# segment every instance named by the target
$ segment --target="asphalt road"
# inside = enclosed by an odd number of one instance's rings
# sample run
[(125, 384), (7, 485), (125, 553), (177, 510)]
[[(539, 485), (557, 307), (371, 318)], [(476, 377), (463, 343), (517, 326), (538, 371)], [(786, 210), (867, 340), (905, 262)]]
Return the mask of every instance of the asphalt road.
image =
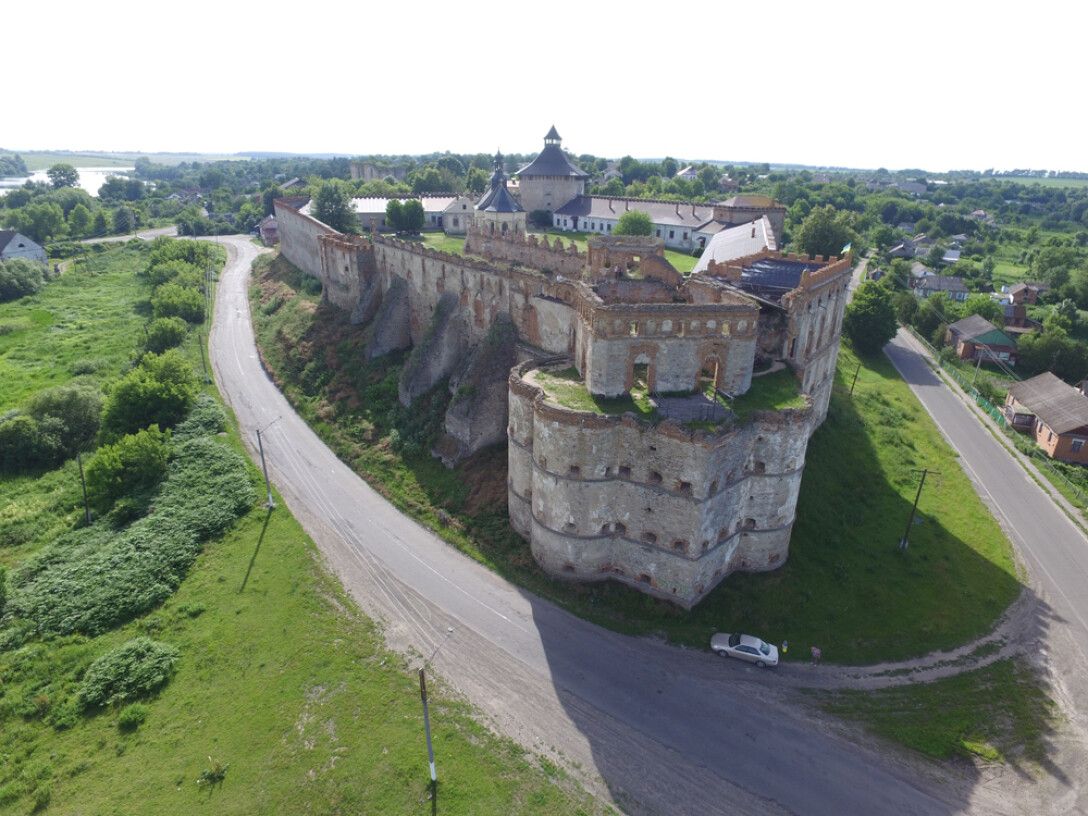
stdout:
[(430, 656), (444, 687), (467, 697), (500, 731), (564, 764), (592, 789), (632, 813), (944, 814), (965, 812), (1010, 813), (1018, 811), (969, 770), (951, 775), (882, 753), (832, 729), (824, 720), (809, 717), (759, 670), (693, 650), (683, 650), (602, 630), (505, 582), (396, 511), (337, 458), (299, 418), (261, 368), (253, 340), (246, 293), (249, 266), (258, 249), (246, 239), (224, 239), (231, 255), (218, 291), (215, 322), (209, 342), (218, 387), (234, 409), (249, 445), (255, 446), (255, 429), (261, 426), (273, 481), (337, 574), (367, 613), (383, 621), (389, 643), (400, 650)]

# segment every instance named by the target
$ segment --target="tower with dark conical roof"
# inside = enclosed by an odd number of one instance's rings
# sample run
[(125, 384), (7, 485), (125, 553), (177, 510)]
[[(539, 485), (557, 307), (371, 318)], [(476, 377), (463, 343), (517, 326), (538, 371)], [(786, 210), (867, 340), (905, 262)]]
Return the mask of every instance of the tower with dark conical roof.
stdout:
[(526, 214), (524, 209), (507, 189), (507, 182), (501, 153), (497, 152), (494, 161), (494, 167), (489, 189), (477, 203), (475, 220), (478, 227), (488, 232), (524, 232), (526, 227)]
[(561, 148), (561, 137), (553, 124), (544, 139), (544, 148), (534, 160), (516, 173), (521, 204), (526, 211), (545, 210), (552, 212), (585, 193), (585, 185), (589, 175), (571, 161)]

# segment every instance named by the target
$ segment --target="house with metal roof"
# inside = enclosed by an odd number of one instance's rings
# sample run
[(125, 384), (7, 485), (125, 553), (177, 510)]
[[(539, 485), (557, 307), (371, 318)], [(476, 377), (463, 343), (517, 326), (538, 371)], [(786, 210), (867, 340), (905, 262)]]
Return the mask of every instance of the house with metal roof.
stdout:
[(960, 359), (987, 362), (999, 362), (1015, 365), (1017, 358), (1015, 341), (1007, 334), (992, 323), (979, 315), (972, 315), (950, 325), (945, 336), (946, 343), (952, 347)]
[(1079, 390), (1067, 384), (1050, 372), (1045, 373), (1012, 385), (1008, 388), (1004, 411), (1005, 417), (1013, 428), (1033, 435), (1038, 446), (1052, 459), (1088, 465), (1088, 398)]
[(965, 302), (970, 292), (962, 279), (952, 276), (943, 276), (934, 274), (912, 279), (917, 296), (924, 298), (938, 292), (944, 292), (953, 300), (959, 302)]
[(47, 264), (47, 256), (43, 247), (28, 237), (14, 230), (0, 230), (0, 260), (20, 259)]
[(765, 250), (778, 250), (777, 239), (769, 220), (765, 215), (751, 223), (719, 230), (706, 245), (693, 271), (700, 274), (706, 270), (711, 261), (721, 263), (757, 254)]

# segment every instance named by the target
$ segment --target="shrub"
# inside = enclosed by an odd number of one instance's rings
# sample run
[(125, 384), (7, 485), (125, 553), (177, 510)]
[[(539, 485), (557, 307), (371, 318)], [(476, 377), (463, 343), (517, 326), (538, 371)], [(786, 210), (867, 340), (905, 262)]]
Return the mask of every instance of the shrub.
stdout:
[(103, 509), (110, 507), (120, 498), (147, 491), (156, 486), (165, 474), (170, 454), (170, 436), (168, 432), (161, 432), (155, 424), (149, 428), (123, 437), (114, 444), (101, 446), (86, 468), (86, 478), (88, 490), (96, 504)]
[(102, 428), (107, 436), (117, 436), (136, 431), (154, 424), (164, 429), (171, 428), (183, 419), (193, 404), (198, 392), (197, 380), (190, 364), (177, 350), (169, 350), (160, 355), (150, 354), (145, 357), (140, 366), (127, 374), (113, 387), (107, 399), (102, 417)]
[(6, 568), (0, 565), (0, 617), (2, 619), (6, 603)]
[(56, 419), (63, 427), (60, 433), (60, 441), (65, 453), (70, 456), (87, 447), (94, 439), (99, 429), (102, 406), (102, 398), (98, 390), (90, 386), (70, 384), (49, 389), (38, 393), (29, 403), (28, 413), (41, 424), (48, 418)]
[(204, 321), (204, 295), (198, 290), (194, 288), (186, 288), (174, 283), (166, 283), (159, 287), (151, 297), (151, 303), (155, 317), (178, 317), (190, 323), (197, 324)]
[(194, 276), (197, 281), (203, 280), (203, 273), (200, 267), (182, 260), (166, 260), (157, 262), (153, 261), (144, 274), (153, 286), (158, 286), (178, 280), (191, 280)]
[(5, 302), (33, 294), (40, 290), (44, 282), (43, 265), (19, 258), (0, 262), (0, 302)]
[(65, 428), (59, 420), (49, 417), (40, 422), (27, 415), (16, 415), (0, 422), (0, 472), (18, 473), (56, 466), (64, 457), (64, 449), (61, 439)]
[(165, 480), (152, 500), (153, 511), (119, 532), (102, 521), (64, 534), (10, 575), (6, 616), (9, 628), (0, 635), (0, 644), (22, 642), (29, 636), (80, 633), (94, 636), (159, 606), (175, 590), (200, 552), (202, 542), (225, 532), (237, 518), (251, 507), (257, 498), (245, 459), (213, 438), (205, 437), (178, 443)]
[(188, 332), (188, 324), (179, 317), (164, 317), (153, 320), (148, 327), (145, 344), (145, 348), (153, 353), (159, 354), (171, 348), (179, 346), (184, 340)]
[(73, 362), (70, 367), (71, 373), (75, 376), (87, 375), (95, 373), (107, 365), (107, 361), (101, 358), (82, 358)]
[(149, 268), (170, 261), (181, 261), (192, 265), (202, 270), (210, 270), (216, 263), (216, 251), (210, 244), (191, 241), (181, 241), (163, 237), (154, 240), (150, 245)]
[(84, 676), (79, 692), (80, 700), (86, 708), (114, 705), (147, 695), (163, 686), (172, 676), (179, 653), (175, 647), (144, 637), (138, 637), (103, 655), (93, 662)]
[(226, 416), (218, 401), (210, 395), (202, 393), (197, 398), (186, 420), (177, 426), (174, 433), (175, 439), (179, 440), (202, 436), (208, 436), (216, 434), (226, 429)]
[(612, 235), (649, 236), (653, 235), (653, 224), (648, 214), (639, 210), (627, 210), (619, 218)]
[(149, 710), (147, 706), (139, 703), (133, 703), (122, 709), (118, 718), (118, 726), (121, 731), (128, 732), (134, 731), (146, 721)]

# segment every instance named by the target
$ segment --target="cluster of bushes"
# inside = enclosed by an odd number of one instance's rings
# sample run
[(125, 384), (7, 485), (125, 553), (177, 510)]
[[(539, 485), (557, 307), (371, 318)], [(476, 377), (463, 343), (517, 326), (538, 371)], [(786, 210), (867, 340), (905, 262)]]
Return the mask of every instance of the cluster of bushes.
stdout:
[(179, 350), (171, 349), (161, 354), (146, 354), (137, 366), (125, 375), (110, 388), (102, 415), (102, 430), (104, 439), (115, 439), (153, 425), (165, 430), (173, 427), (184, 419), (197, 397), (199, 386), (191, 366)]
[(152, 246), (148, 266), (143, 274), (153, 287), (151, 302), (154, 315), (157, 320), (175, 318), (194, 325), (203, 322), (205, 315), (205, 292), (207, 277), (216, 264), (215, 250), (210, 245), (189, 241), (178, 241), (164, 238), (155, 240)]
[(13, 412), (0, 419), (0, 473), (17, 473), (52, 468), (90, 446), (98, 432), (102, 410), (102, 397), (95, 388), (84, 385), (66, 385), (42, 391), (35, 396), (23, 412)]
[(164, 480), (150, 498), (150, 512), (118, 531), (109, 517), (65, 534), (9, 575), (5, 630), (0, 637), (0, 649), (20, 643), (29, 637), (78, 633), (96, 636), (158, 606), (175, 591), (199, 553), (204, 542), (225, 532), (236, 519), (251, 507), (256, 497), (248, 468), (242, 456), (206, 435), (175, 442)]
[(53, 277), (51, 267), (24, 259), (16, 258), (0, 262), (0, 302), (6, 302), (36, 293), (41, 289), (45, 282)]

